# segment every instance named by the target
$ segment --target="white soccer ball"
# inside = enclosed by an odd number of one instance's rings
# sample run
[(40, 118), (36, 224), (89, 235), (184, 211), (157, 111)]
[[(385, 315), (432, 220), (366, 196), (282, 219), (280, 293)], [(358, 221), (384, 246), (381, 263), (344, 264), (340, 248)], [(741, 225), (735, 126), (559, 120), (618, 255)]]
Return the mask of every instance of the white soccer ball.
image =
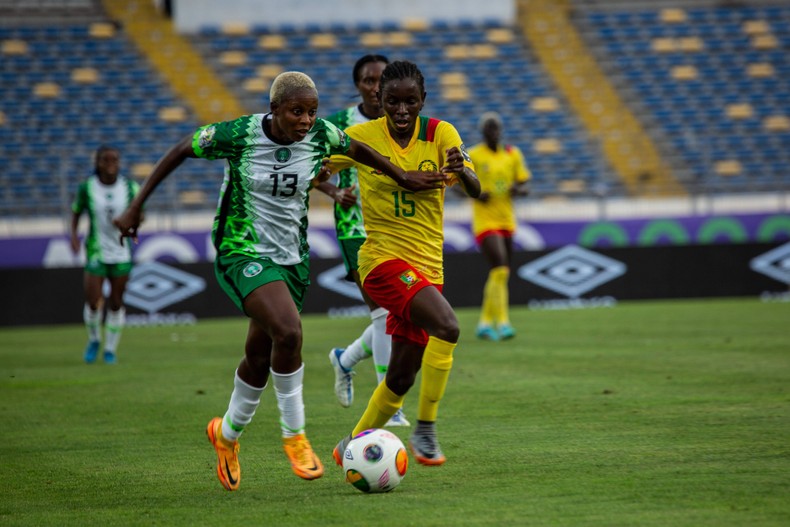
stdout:
[(399, 485), (406, 473), (408, 466), (408, 455), (402, 442), (395, 434), (383, 429), (369, 429), (355, 436), (348, 444), (343, 455), (343, 465), (346, 481), (362, 492), (371, 493), (389, 492)]

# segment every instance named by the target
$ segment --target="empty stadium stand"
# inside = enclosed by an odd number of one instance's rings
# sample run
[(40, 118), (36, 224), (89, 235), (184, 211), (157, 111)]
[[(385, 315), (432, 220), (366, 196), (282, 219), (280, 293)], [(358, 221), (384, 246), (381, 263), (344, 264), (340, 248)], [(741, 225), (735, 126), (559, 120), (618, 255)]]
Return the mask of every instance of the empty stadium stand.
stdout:
[(726, 192), (789, 188), (790, 135), (790, 6), (785, 2), (753, 4), (748, 2), (690, 3), (642, 2), (635, 8), (624, 7), (624, 3), (587, 2), (576, 11), (575, 21), (611, 78), (640, 115), (661, 146), (664, 156), (680, 172), (687, 187)]

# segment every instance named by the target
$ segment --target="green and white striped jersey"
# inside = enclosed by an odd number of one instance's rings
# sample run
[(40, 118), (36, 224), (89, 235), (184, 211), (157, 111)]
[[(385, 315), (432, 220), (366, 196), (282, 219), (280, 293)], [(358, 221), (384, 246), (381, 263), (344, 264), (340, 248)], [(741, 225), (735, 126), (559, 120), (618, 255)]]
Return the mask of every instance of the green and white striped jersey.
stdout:
[(114, 264), (130, 262), (132, 260), (131, 245), (128, 238), (124, 239), (123, 246), (119, 240), (119, 232), (112, 222), (113, 218), (121, 214), (128, 206), (139, 189), (139, 184), (123, 176), (119, 175), (113, 185), (102, 184), (98, 176), (94, 175), (79, 184), (72, 206), (72, 210), (77, 216), (87, 211), (90, 222), (88, 234), (85, 239), (87, 261), (99, 261), (105, 264)]
[(219, 253), (237, 253), (259, 258), (268, 258), (279, 265), (294, 265), (309, 257), (309, 248), (307, 240), (309, 191), (312, 187), (312, 180), (319, 172), (322, 159), (333, 154), (347, 154), (351, 142), (346, 134), (329, 122), (319, 118), (305, 138), (299, 142), (280, 144), (267, 134), (263, 127), (264, 119), (271, 120), (270, 114), (253, 114), (199, 128), (193, 136), (192, 147), (198, 157), (210, 159), (225, 158), (228, 164), (221, 190), (219, 203), (212, 234), (214, 245)]
[[(358, 182), (357, 171), (355, 166), (339, 171), (337, 186), (341, 188), (347, 188), (356, 185), (357, 204), (345, 210), (340, 204), (335, 203), (334, 210), (336, 233), (339, 240), (351, 238), (366, 238), (366, 232), (364, 227)], [(331, 115), (326, 119), (343, 130), (353, 125), (367, 122), (370, 120), (359, 110), (359, 104)]]

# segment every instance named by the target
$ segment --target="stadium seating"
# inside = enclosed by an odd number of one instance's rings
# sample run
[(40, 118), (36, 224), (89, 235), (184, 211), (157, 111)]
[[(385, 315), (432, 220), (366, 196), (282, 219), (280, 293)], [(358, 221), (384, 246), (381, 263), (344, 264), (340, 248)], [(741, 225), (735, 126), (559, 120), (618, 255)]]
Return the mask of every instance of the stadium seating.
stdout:
[[(380, 53), (394, 59), (408, 59), (417, 63), (425, 75), (428, 97), (424, 114), (453, 122), (468, 145), (481, 141), (476, 121), (483, 112), (495, 110), (504, 115), (506, 140), (522, 148), (535, 177), (533, 187), (538, 192), (556, 192), (561, 182), (581, 180), (583, 188), (607, 182), (609, 172), (597, 153), (595, 144), (556, 93), (547, 76), (533, 56), (515, 27), (484, 20), (453, 23), (414, 21), (402, 24), (320, 25), (264, 27), (250, 27), (240, 35), (238, 28), (207, 27), (192, 38), (194, 45), (236, 92), (250, 111), (261, 111), (267, 107), (266, 89), (274, 75), (286, 68), (304, 71), (316, 80), (321, 98), (320, 114), (325, 115), (358, 102), (351, 76), (353, 64), (363, 53)], [(335, 46), (323, 45), (330, 36)], [(244, 56), (244, 61), (227, 60)]]
[[(270, 80), (283, 70), (303, 70), (317, 80), (323, 116), (357, 102), (350, 72), (358, 56), (367, 52), (414, 60), (424, 72), (429, 94), (424, 114), (454, 122), (468, 145), (481, 140), (476, 121), (483, 112), (494, 110), (505, 116), (505, 140), (521, 147), (533, 172), (535, 193), (594, 192), (617, 188), (618, 183), (594, 139), (585, 130), (530, 49), (518, 27), (488, 20), (428, 21), (415, 19), (403, 23), (325, 24), (207, 27), (189, 40), (249, 112), (265, 111)], [(602, 66), (654, 138), (684, 184), (726, 191), (787, 188), (787, 167), (790, 160), (790, 54), (790, 6), (665, 9), (642, 2), (631, 10), (594, 7), (595, 2), (579, 2), (573, 19)], [(119, 27), (100, 12), (86, 12), (93, 3), (74, 0), (82, 7), (78, 17), (26, 17), (0, 24), (0, 215), (63, 215), (78, 181), (91, 171), (91, 155), (99, 144), (110, 143), (121, 148), (124, 172), (143, 178), (167, 147), (201, 124), (185, 102), (180, 100)], [(151, 207), (214, 208), (222, 166), (190, 159), (155, 197)]]
[(577, 22), (592, 49), (622, 93), (629, 95), (630, 103), (637, 108), (667, 158), (689, 187), (700, 185), (709, 190), (731, 191), (787, 188), (790, 157), (790, 127), (788, 105), (790, 98), (790, 5), (740, 6), (709, 8), (620, 10), (589, 9), (577, 11)]

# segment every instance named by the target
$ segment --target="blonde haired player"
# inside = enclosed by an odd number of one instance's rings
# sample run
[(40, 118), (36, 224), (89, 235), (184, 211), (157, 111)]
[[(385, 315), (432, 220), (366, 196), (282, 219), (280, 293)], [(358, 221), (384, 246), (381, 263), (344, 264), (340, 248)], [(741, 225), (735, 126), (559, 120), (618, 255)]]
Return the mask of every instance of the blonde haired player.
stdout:
[(472, 231), (489, 265), (490, 269), (483, 293), (483, 300), (479, 322), (476, 333), (478, 338), (489, 340), (509, 339), (515, 337), (515, 331), (509, 320), (509, 302), (508, 283), (513, 250), (512, 238), (517, 226), (513, 205), (513, 197), (527, 194), (526, 184), (531, 177), (520, 150), (516, 146), (500, 144), (503, 126), (501, 116), (494, 112), (487, 112), (480, 117), (480, 128), (484, 141), (470, 148), (469, 153), (476, 168), (482, 190), (479, 196), (473, 202)]
[(170, 149), (160, 160), (136, 197), (115, 223), (123, 236), (136, 236), (142, 204), (158, 185), (187, 158), (226, 159), (228, 163), (211, 237), (217, 252), (214, 265), (216, 278), (227, 295), (250, 320), (243, 357), (236, 370), (226, 413), (209, 421), (206, 431), (217, 457), (216, 474), (226, 490), (236, 490), (240, 484), (239, 437), (251, 421), (260, 403), (261, 396), (271, 376), (278, 407), (283, 447), (295, 474), (309, 481), (322, 476), (324, 469), (305, 435), (305, 412), (302, 395), (304, 370), (301, 353), (302, 335), (300, 312), (309, 281), (309, 247), (307, 241), (307, 218), (308, 193), (315, 181), (329, 176), (321, 162), (331, 154), (343, 154), (383, 172), (416, 190), (433, 186), (431, 179), (441, 175), (410, 174), (395, 166), (365, 144), (352, 139), (328, 121), (317, 118), (318, 94), (311, 78), (300, 72), (284, 72), (274, 80), (270, 93), (270, 113), (241, 116), (233, 120), (203, 126)]
[[(349, 135), (370, 145), (404, 170), (441, 171), (444, 176), (433, 189), (414, 192), (372, 169), (358, 165), (358, 175), (367, 237), (358, 254), (359, 272), (365, 290), (377, 304), (388, 310), (387, 331), (392, 337), (392, 351), (385, 378), (374, 391), (363, 414), (350, 435), (342, 439), (333, 451), (334, 462), (341, 464), (345, 447), (353, 436), (367, 429), (382, 427), (401, 407), (406, 394), (414, 383), (418, 372), (422, 372), (418, 405), (417, 424), (410, 436), (409, 445), (417, 461), (426, 465), (441, 465), (446, 459), (437, 440), (436, 423), (439, 405), (447, 384), (460, 331), (454, 311), (441, 292), (443, 284), (443, 215), (446, 186), (458, 183), (469, 196), (476, 197), (480, 191), (480, 186), (459, 134), (450, 123), (420, 116), (426, 97), (423, 75), (414, 63), (398, 60), (386, 66), (380, 80), (380, 98), (385, 117), (345, 129)], [(332, 156), (332, 170), (354, 164), (349, 158)]]

